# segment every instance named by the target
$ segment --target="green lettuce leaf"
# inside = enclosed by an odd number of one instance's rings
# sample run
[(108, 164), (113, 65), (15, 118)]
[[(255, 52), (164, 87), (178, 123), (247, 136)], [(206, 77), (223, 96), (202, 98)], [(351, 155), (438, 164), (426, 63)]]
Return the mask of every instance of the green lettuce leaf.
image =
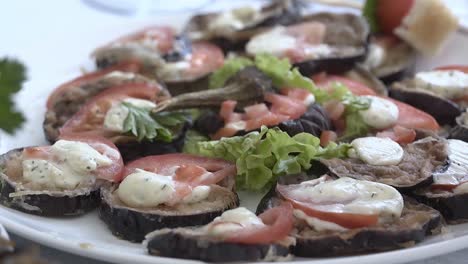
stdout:
[(212, 141), (199, 142), (190, 148), (185, 150), (193, 154), (217, 158), (222, 158), (236, 163), (237, 173), (236, 181), (239, 188), (256, 191), (257, 190), (263, 190), (269, 187), (276, 181), (279, 176), (299, 173), (308, 170), (311, 166), (311, 162), (319, 158), (346, 157), (348, 149), (350, 148), (350, 144), (331, 144), (325, 148), (319, 147), (320, 140), (316, 137), (307, 133), (301, 133), (291, 137), (286, 133), (277, 128), (268, 129), (263, 126), (260, 132), (252, 132), (244, 136), (239, 136)]
[(195, 152), (198, 148), (198, 143), (201, 142), (207, 141), (211, 140), (205, 135), (204, 135), (197, 131), (192, 129), (187, 131), (185, 136), (184, 143), (183, 152), (187, 153), (191, 153)]
[(210, 77), (209, 84), (209, 89), (221, 88), (229, 78), (236, 74), (239, 71), (248, 66), (253, 65), (253, 63), (250, 59), (243, 57), (234, 57), (236, 58), (231, 58), (225, 61), (224, 66), (214, 72)]

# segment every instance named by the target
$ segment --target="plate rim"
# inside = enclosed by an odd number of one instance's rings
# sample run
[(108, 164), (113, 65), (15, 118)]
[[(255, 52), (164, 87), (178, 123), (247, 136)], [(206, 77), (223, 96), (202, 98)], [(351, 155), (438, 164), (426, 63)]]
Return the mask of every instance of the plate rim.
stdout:
[[(57, 250), (84, 257), (114, 263), (155, 263), (153, 264), (162, 263), (186, 264), (205, 263), (197, 260), (189, 260), (148, 255), (113, 251), (94, 245), (91, 247), (82, 247), (78, 241), (61, 237), (60, 241), (52, 234), (38, 230), (23, 223), (17, 223), (0, 214), (0, 223), (10, 232), (30, 240)], [(367, 264), (374, 264), (385, 259), (386, 264), (399, 263), (403, 263), (421, 260), (450, 253), (461, 249), (468, 248), (468, 233), (459, 237), (449, 239), (428, 244), (412, 246), (412, 247), (377, 253), (364, 254), (353, 256), (340, 256), (328, 258), (300, 258), (293, 261), (288, 261), (274, 262), (280, 264), (300, 263), (305, 264), (350, 264), (354, 263)], [(16, 215), (27, 215), (26, 213), (18, 212), (0, 204), (0, 213), (4, 210)], [(247, 263), (272, 263), (270, 262), (244, 262)], [(140, 248), (144, 251), (144, 247)]]

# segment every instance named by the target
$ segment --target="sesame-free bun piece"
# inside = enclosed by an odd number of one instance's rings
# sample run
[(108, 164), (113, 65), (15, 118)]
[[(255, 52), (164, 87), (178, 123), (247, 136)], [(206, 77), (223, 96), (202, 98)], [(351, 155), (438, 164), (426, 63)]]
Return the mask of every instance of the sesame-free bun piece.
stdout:
[(417, 50), (423, 54), (429, 56), (436, 55), (446, 40), (458, 27), (458, 20), (441, 0), (415, 0), (408, 14), (403, 20), (401, 25), (393, 31), (395, 34), (406, 41)]

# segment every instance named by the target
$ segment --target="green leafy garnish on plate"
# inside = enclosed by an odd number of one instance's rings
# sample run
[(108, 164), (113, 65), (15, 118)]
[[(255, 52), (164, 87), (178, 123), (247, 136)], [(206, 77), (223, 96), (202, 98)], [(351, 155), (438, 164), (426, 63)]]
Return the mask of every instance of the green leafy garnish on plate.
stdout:
[(188, 153), (210, 157), (221, 158), (236, 163), (237, 170), (236, 185), (241, 189), (254, 190), (263, 190), (269, 187), (276, 181), (279, 176), (299, 173), (308, 170), (311, 166), (311, 161), (323, 158), (340, 158), (347, 157), (347, 151), (352, 147), (348, 144), (338, 144), (332, 143), (323, 149), (320, 145), (320, 140), (316, 137), (308, 133), (301, 133), (291, 137), (286, 133), (277, 128), (268, 129), (263, 126), (260, 132), (252, 132), (243, 136), (237, 136), (229, 138), (224, 138), (214, 141), (201, 141), (185, 149)]
[(18, 61), (13, 59), (5, 58), (0, 60), (0, 128), (11, 135), (16, 129), (20, 127), (25, 120), (23, 114), (17, 111), (12, 100), (12, 95), (19, 91), (22, 87), (23, 82), (26, 80), (26, 69), (24, 65)]
[(158, 140), (166, 142), (170, 142), (173, 140), (175, 131), (173, 130), (178, 130), (187, 120), (187, 116), (178, 112), (162, 112), (155, 114), (151, 114), (151, 109), (149, 108), (138, 107), (128, 102), (121, 102), (122, 106), (128, 109), (128, 115), (124, 121), (124, 125), (123, 127), (124, 133), (130, 133), (138, 139), (138, 141), (147, 140), (151, 141)]
[(377, 14), (378, 0), (366, 0), (365, 3), (362, 13), (363, 16), (367, 21), (370, 27), (371, 31), (371, 32), (376, 33), (379, 31), (379, 27), (377, 19)]
[(212, 74), (210, 77), (209, 84), (209, 89), (219, 88), (223, 87), (225, 83), (229, 78), (233, 76), (239, 71), (248, 66), (254, 65), (250, 59), (243, 57), (237, 57), (226, 60), (223, 66)]

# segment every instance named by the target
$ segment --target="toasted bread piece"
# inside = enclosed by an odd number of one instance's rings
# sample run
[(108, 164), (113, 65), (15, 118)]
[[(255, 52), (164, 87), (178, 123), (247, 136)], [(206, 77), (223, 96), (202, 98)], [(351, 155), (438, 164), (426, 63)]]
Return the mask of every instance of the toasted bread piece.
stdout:
[(458, 20), (441, 0), (415, 0), (408, 14), (403, 20), (401, 25), (393, 31), (394, 33), (401, 38), (406, 41), (417, 50), (423, 54), (429, 56), (437, 54), (443, 44), (448, 38), (458, 27)]

